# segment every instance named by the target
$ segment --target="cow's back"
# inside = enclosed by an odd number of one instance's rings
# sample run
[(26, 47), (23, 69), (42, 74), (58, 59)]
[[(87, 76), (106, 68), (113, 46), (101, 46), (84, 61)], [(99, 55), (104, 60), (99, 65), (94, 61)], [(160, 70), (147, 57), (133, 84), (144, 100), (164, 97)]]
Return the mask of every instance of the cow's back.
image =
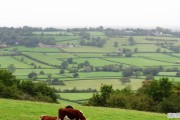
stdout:
[(41, 118), (40, 116), (41, 120), (57, 120), (57, 117), (49, 116), (41, 116)]

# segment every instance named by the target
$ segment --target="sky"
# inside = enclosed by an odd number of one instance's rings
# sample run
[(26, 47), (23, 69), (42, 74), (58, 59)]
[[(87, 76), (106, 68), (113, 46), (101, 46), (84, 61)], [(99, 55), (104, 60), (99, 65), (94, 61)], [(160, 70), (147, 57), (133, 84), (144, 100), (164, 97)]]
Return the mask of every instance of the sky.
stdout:
[(56, 28), (65, 27), (96, 27), (100, 26), (109, 27), (147, 27), (157, 27), (157, 26), (161, 27), (180, 28), (180, 0), (0, 0), (0, 26), (2, 27), (6, 26), (7, 27), (20, 27), (24, 26), (41, 27), (58, 27)]

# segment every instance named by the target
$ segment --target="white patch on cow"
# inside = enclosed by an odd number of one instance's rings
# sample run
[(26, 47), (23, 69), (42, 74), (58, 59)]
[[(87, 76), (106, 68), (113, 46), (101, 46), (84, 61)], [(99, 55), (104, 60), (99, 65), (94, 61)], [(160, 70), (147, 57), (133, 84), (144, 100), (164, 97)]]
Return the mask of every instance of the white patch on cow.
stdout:
[(77, 120), (75, 119), (71, 119), (66, 115), (63, 120)]
[(72, 119), (68, 118), (67, 114), (64, 118), (64, 120), (70, 120)]

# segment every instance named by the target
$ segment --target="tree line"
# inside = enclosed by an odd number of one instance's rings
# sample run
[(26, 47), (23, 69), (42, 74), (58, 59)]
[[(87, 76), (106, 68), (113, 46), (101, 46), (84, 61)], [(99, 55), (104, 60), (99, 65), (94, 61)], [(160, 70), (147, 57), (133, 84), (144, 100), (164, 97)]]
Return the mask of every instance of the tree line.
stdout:
[[(53, 36), (51, 37), (45, 36), (44, 37), (43, 32), (70, 32), (81, 37), (82, 38), (80, 42), (81, 45), (85, 45), (92, 46), (102, 47), (106, 40), (103, 39), (99, 37), (94, 37), (90, 35), (89, 31), (96, 31), (103, 32), (106, 36), (110, 37), (114, 37), (133, 36), (150, 36), (169, 35), (175, 37), (180, 37), (180, 32), (178, 31), (173, 31), (169, 29), (157, 27), (154, 29), (150, 29), (130, 28), (119, 29), (109, 28), (105, 28), (102, 26), (100, 26), (96, 28), (71, 28), (65, 29), (49, 28), (45, 28), (31, 27), (26, 26), (17, 28), (9, 27), (11, 28), (5, 27), (0, 27), (0, 42), (1, 44), (5, 43), (7, 45), (23, 45), (29, 47), (36, 47), (40, 42), (44, 44), (53, 45), (55, 44), (55, 40)], [(37, 32), (35, 31), (42, 32), (42, 34), (38, 35), (36, 35), (32, 32)], [(130, 44), (134, 44), (136, 43), (132, 40), (129, 40)], [(177, 51), (179, 50), (176, 50), (172, 49), (172, 50)], [(57, 35), (62, 35), (60, 34), (59, 34)]]
[(10, 72), (6, 70), (2, 69), (0, 71), (0, 98), (7, 98), (23, 100), (41, 101), (50, 102), (57, 102), (57, 95), (55, 94), (55, 90), (52, 88), (48, 87), (45, 83), (39, 82), (34, 83), (34, 82), (27, 80), (20, 80), (16, 79), (16, 77)]
[(96, 106), (115, 107), (125, 109), (131, 109), (143, 111), (160, 112), (164, 113), (173, 112), (179, 112), (180, 110), (180, 103), (179, 105), (180, 97), (180, 83), (174, 83), (167, 78), (162, 78), (158, 80), (144, 81), (141, 88), (140, 88), (135, 92), (128, 86), (123, 89), (119, 90), (119, 89), (114, 90), (111, 85), (102, 85), (99, 92), (94, 93), (92, 98), (85, 104), (89, 105)]

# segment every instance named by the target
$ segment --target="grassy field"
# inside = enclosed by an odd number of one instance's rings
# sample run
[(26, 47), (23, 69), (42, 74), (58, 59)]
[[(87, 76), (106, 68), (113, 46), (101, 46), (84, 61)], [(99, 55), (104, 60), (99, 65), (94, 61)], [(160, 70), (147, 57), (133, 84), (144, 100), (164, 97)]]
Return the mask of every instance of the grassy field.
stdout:
[(66, 99), (78, 101), (78, 100), (82, 100), (91, 98), (93, 93), (59, 93), (60, 97)]
[(169, 54), (155, 53), (147, 53), (149, 54), (145, 53), (136, 53), (138, 54), (134, 54), (133, 56), (140, 57), (148, 58), (153, 60), (157, 60), (166, 62), (170, 62), (174, 64), (175, 64), (176, 61), (179, 61), (180, 58), (168, 55)]
[(142, 66), (158, 66), (163, 65), (161, 66), (166, 65), (175, 65), (173, 63), (169, 63), (158, 61), (156, 61), (148, 59), (133, 57), (129, 58), (102, 58), (105, 60), (117, 62), (124, 64), (132, 65), (144, 67)]
[[(54, 104), (37, 102), (21, 101), (14, 100), (0, 99), (0, 120), (40, 120), (39, 116), (40, 117), (42, 115), (46, 115), (57, 116), (58, 114), (58, 109), (70, 104), (69, 102), (65, 103), (64, 104), (63, 100), (61, 104)], [(77, 104), (73, 104), (73, 107), (82, 111), (83, 111), (85, 117), (89, 120), (168, 120), (167, 116), (166, 114), (154, 113), (137, 111), (131, 110), (127, 110), (115, 108), (92, 107), (76, 105)], [(179, 120), (177, 119), (171, 119), (174, 120)]]
[(50, 53), (55, 52), (59, 52), (61, 51), (57, 48), (45, 48), (35, 47), (31, 47), (17, 46), (19, 47), (15, 47), (5, 48), (8, 50), (10, 50), (8, 51), (15, 49), (13, 48), (18, 48), (18, 51), (25, 52), (43, 52), (41, 53), (46, 52)]
[(129, 83), (125, 85), (122, 85), (120, 81), (118, 81), (120, 80), (116, 78), (116, 79), (111, 78), (107, 79), (101, 78), (103, 79), (98, 78), (100, 79), (95, 78), (97, 79), (85, 80), (68, 80), (64, 81), (65, 85), (66, 86), (55, 85), (51, 85), (51, 87), (53, 87), (58, 90), (73, 89), (73, 88), (80, 89), (80, 90), (83, 89), (89, 89), (87, 88), (95, 89), (99, 91), (102, 84), (111, 85), (113, 86), (113, 89), (121, 89), (125, 87), (126, 87), (126, 85), (129, 85), (131, 86), (132, 90), (136, 90), (140, 87), (141, 87), (143, 79), (131, 79), (131, 83)]
[(29, 53), (28, 52), (26, 53), (25, 54), (37, 60), (45, 62), (51, 65), (51, 64), (54, 65), (60, 65), (62, 61), (58, 60), (59, 57), (62, 57), (62, 55), (58, 54), (47, 54), (49, 55), (42, 53), (31, 53), (33, 52)]
[(2, 56), (4, 57), (0, 57), (0, 60), (1, 68), (7, 68), (8, 65), (13, 64), (15, 64), (13, 65), (17, 68), (28, 68), (26, 69), (30, 68), (34, 68), (32, 66), (21, 62), (14, 59), (14, 58), (7, 56)]
[(80, 52), (95, 53), (107, 53), (115, 51), (115, 48), (111, 48), (107, 49), (108, 48), (102, 48), (90, 46), (85, 46), (87, 47), (83, 46), (80, 46), (82, 47), (67, 48), (63, 48), (64, 51), (69, 52), (73, 52), (71, 53), (76, 52)]
[(95, 67), (98, 66), (102, 66), (112, 64), (116, 64), (113, 62), (104, 60), (97, 58), (76, 58), (78, 59), (74, 59), (73, 61), (79, 63), (84, 63), (85, 61), (89, 61), (89, 63)]

